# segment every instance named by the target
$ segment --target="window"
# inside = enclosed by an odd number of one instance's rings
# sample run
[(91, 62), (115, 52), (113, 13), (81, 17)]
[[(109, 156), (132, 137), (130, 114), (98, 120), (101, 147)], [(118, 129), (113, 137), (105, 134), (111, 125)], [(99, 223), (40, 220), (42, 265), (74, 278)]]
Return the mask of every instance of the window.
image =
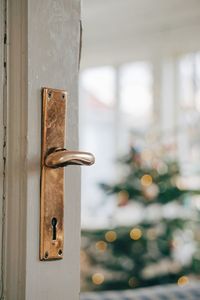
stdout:
[(126, 153), (129, 149), (129, 142), (132, 130), (147, 132), (151, 122), (153, 106), (152, 95), (152, 72), (150, 64), (145, 62), (139, 62), (123, 65), (119, 68), (115, 68), (110, 66), (97, 68), (88, 69), (82, 72), (80, 78), (80, 148), (84, 150), (88, 149), (96, 155), (96, 163), (92, 168), (82, 169), (82, 227), (98, 227), (107, 226), (113, 211), (113, 206), (112, 201), (106, 201), (105, 196), (101, 191), (98, 184), (102, 182), (112, 182), (117, 176), (116, 159), (122, 153)]
[[(179, 126), (178, 130), (179, 134), (179, 157), (182, 163), (183, 173), (187, 176), (198, 175), (200, 168), (199, 164), (200, 158), (200, 144), (199, 140), (200, 134), (200, 126), (199, 128), (200, 120), (200, 53), (191, 53), (184, 56), (179, 59), (179, 66), (178, 70), (179, 86), (178, 92), (179, 96)], [(191, 183), (197, 181), (199, 186), (199, 181), (192, 177)]]
[(149, 126), (149, 121), (151, 120), (152, 106), (152, 76), (151, 72), (150, 65), (146, 63), (142, 63), (137, 63), (129, 64), (122, 66), (120, 76), (121, 77), (120, 84), (121, 82), (120, 89), (121, 97), (120, 108), (122, 112), (126, 116), (130, 118), (130, 126), (137, 128), (145, 127)]
[(145, 62), (135, 62), (137, 63), (127, 64), (122, 66), (120, 70), (120, 115), (121, 125), (120, 131), (121, 133), (118, 142), (119, 153), (126, 153), (129, 147), (131, 134), (137, 133), (141, 135), (146, 133), (151, 125), (153, 108), (152, 76), (152, 70), (150, 64)]
[(114, 168), (113, 159), (115, 155), (114, 150), (114, 126), (115, 86), (115, 70), (111, 67), (104, 67), (96, 69), (89, 69), (81, 73), (80, 100), (80, 145), (81, 149), (88, 149), (95, 154), (96, 160), (95, 164), (92, 168), (82, 169), (82, 218), (83, 226), (94, 226), (101, 227), (110, 212), (109, 204), (102, 205), (104, 198), (98, 187), (98, 182), (110, 180), (114, 175)]
[(190, 108), (191, 109), (196, 109), (200, 112), (200, 53), (194, 53), (186, 55), (180, 59), (179, 67), (180, 81), (180, 93), (181, 107), (186, 109)]

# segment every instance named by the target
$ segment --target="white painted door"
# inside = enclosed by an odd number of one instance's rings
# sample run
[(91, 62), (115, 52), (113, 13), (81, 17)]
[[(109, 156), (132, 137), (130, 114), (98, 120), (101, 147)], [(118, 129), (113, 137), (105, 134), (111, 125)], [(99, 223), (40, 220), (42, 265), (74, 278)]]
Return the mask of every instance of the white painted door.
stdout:
[[(1, 100), (0, 105), (0, 149), (1, 153), (0, 164), (0, 179), (1, 204), (4, 208), (3, 227), (0, 231), (0, 238), (3, 231), (2, 246), (3, 252), (1, 281), (3, 290), (1, 299), (12, 300), (65, 300), (77, 300), (79, 296), (79, 273), (80, 201), (80, 168), (71, 166), (65, 171), (64, 246), (64, 259), (55, 261), (43, 262), (39, 260), (40, 172), (41, 140), (41, 88), (45, 86), (68, 91), (68, 108), (66, 138), (65, 142), (68, 148), (78, 149), (78, 110), (77, 85), (79, 62), (80, 21), (80, 0), (0, 0), (1, 32), (0, 69), (1, 74), (0, 85)], [(4, 28), (6, 33), (5, 40), (5, 51), (2, 42)], [(2, 154), (3, 141), (5, 157), (3, 161)], [(4, 73), (3, 60), (5, 61), (5, 67), (6, 73)]]

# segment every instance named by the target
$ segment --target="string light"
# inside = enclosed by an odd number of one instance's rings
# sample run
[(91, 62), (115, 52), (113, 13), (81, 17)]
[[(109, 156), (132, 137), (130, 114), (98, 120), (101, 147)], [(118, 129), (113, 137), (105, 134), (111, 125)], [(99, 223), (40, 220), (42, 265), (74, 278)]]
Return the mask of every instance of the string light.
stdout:
[(152, 240), (156, 240), (157, 236), (156, 229), (152, 228), (150, 228), (149, 230), (148, 228), (146, 235), (147, 235), (147, 239)]
[(132, 288), (137, 286), (137, 279), (135, 277), (131, 277), (128, 282), (129, 286), (132, 287)]
[(117, 239), (117, 235), (115, 231), (108, 231), (107, 233), (106, 231), (105, 238), (107, 241), (108, 242), (113, 242)]
[(98, 241), (95, 245), (96, 249), (102, 252), (105, 252), (107, 248), (107, 243), (103, 241)]
[(159, 163), (157, 167), (157, 173), (158, 171), (159, 175), (163, 175), (167, 173), (168, 169), (168, 166), (164, 163)]
[(96, 273), (92, 275), (92, 282), (96, 285), (101, 285), (104, 281), (104, 275), (100, 273)]
[(141, 184), (146, 187), (150, 186), (151, 185), (153, 181), (151, 176), (147, 174), (146, 174), (142, 176), (141, 180)]
[(147, 200), (151, 200), (151, 201), (156, 199), (156, 198), (159, 193), (159, 189), (158, 185), (157, 185), (154, 183), (152, 183), (152, 184), (144, 189), (143, 193), (145, 197)]
[(182, 276), (178, 279), (177, 283), (179, 286), (183, 286), (187, 284), (188, 284), (189, 280), (187, 276)]
[(138, 228), (133, 228), (130, 232), (130, 238), (134, 240), (139, 240), (142, 236), (142, 231)]

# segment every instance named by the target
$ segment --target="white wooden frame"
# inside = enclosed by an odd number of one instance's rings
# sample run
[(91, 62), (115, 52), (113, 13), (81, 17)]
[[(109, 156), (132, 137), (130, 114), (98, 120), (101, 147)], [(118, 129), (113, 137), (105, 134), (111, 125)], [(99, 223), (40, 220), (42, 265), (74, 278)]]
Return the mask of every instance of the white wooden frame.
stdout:
[(7, 46), (8, 60), (7, 132), (6, 181), (6, 227), (5, 252), (6, 258), (4, 270), (4, 299), (9, 300), (22, 299), (36, 300), (54, 299), (61, 300), (67, 299), (77, 300), (79, 296), (79, 274), (80, 198), (80, 169), (68, 167), (66, 172), (65, 211), (65, 232), (64, 259), (60, 261), (44, 262), (39, 262), (39, 214), (40, 192), (40, 162), (41, 140), (41, 87), (45, 86), (66, 89), (68, 94), (67, 146), (76, 150), (78, 146), (78, 111), (77, 88), (80, 26), (79, 28), (80, 10), (80, 0), (8, 0), (7, 4), (8, 18), (8, 41)]

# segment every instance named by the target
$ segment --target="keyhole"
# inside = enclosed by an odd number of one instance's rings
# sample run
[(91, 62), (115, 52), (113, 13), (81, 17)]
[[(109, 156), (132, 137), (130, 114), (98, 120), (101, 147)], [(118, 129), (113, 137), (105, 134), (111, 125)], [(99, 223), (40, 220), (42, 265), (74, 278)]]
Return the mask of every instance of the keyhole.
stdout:
[(52, 240), (56, 240), (56, 230), (57, 220), (54, 216), (54, 219), (53, 217), (51, 223), (52, 225)]

